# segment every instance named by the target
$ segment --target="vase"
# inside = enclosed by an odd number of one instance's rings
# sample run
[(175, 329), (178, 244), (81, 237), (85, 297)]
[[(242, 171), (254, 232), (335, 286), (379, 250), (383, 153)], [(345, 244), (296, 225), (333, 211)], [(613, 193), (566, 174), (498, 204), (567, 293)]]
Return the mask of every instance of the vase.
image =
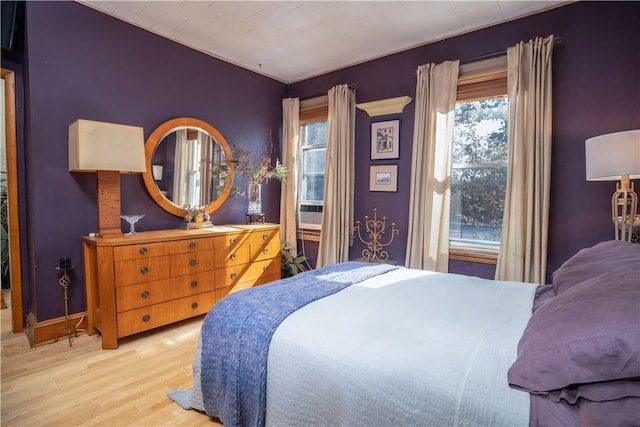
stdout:
[(248, 207), (248, 214), (262, 214), (261, 191), (262, 184), (249, 184), (248, 189), (248, 198), (249, 202)]

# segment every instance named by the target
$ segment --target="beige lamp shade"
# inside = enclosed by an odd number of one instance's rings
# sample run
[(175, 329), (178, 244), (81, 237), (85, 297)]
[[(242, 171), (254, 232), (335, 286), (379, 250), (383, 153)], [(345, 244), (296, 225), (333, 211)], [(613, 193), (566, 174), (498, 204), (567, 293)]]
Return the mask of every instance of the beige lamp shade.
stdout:
[(616, 181), (627, 175), (631, 179), (636, 179), (640, 178), (640, 129), (602, 135), (587, 139), (585, 143), (586, 163), (586, 179), (590, 181)]
[(124, 173), (142, 173), (146, 171), (146, 165), (144, 143), (144, 133), (141, 127), (80, 119), (69, 125), (69, 171), (82, 172), (109, 171), (118, 171)]
[(132, 126), (80, 119), (69, 125), (69, 171), (76, 172), (95, 172), (97, 176), (97, 204), (98, 236), (105, 238), (122, 236), (120, 212), (120, 173), (141, 173), (146, 171), (146, 164), (143, 128)]

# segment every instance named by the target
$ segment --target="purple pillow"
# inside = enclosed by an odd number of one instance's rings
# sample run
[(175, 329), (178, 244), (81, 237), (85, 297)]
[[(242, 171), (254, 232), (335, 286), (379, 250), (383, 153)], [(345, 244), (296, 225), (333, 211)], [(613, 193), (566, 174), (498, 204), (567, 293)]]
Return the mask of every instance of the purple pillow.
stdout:
[(635, 261), (577, 284), (549, 300), (534, 312), (519, 342), (517, 358), (507, 374), (511, 386), (535, 393), (543, 393), (564, 388), (571, 385), (623, 379), (640, 378), (640, 262)]
[(559, 267), (552, 275), (552, 283), (557, 295), (577, 284), (587, 280), (632, 263), (640, 263), (640, 245), (624, 241), (614, 240), (599, 243), (591, 247), (583, 249), (578, 252)]
[(640, 380), (616, 380), (614, 381), (598, 382), (578, 385), (548, 392), (545, 396), (552, 401), (557, 402), (564, 400), (570, 404), (576, 404), (580, 399), (598, 402), (615, 400), (627, 397), (636, 397), (640, 398)]
[(536, 291), (536, 295), (534, 300), (533, 313), (537, 310), (548, 301), (552, 299), (552, 298), (556, 296), (555, 290), (551, 284), (546, 284), (538, 287)]

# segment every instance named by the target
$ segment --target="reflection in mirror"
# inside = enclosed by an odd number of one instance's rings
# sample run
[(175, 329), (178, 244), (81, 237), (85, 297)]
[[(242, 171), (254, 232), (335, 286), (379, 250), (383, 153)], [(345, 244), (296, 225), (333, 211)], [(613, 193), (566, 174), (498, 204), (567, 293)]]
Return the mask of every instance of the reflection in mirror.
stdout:
[(148, 191), (160, 206), (175, 215), (185, 216), (187, 209), (202, 208), (211, 213), (226, 200), (229, 194), (233, 178), (233, 171), (230, 148), (220, 133), (213, 127), (197, 119), (187, 118), (172, 119), (159, 127), (148, 139), (146, 148), (147, 160), (147, 172), (143, 175)]
[[(156, 180), (159, 190), (175, 205), (186, 208), (204, 207), (216, 199), (224, 188), (226, 180), (218, 174), (212, 174), (213, 165), (227, 164), (227, 160), (221, 147), (212, 136), (201, 129), (191, 127), (177, 128), (166, 136), (157, 147), (152, 159), (153, 164), (163, 167), (163, 180)], [(164, 163), (160, 161), (161, 157), (165, 159)]]

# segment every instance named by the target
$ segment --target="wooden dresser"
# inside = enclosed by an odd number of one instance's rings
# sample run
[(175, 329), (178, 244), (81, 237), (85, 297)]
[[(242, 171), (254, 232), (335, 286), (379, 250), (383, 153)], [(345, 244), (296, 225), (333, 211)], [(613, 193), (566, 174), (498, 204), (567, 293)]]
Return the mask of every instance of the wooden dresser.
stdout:
[(87, 331), (89, 335), (101, 333), (103, 349), (116, 349), (120, 338), (206, 313), (220, 299), (231, 292), (280, 279), (280, 246), (279, 225), (275, 224), (217, 226), (206, 229), (148, 231), (114, 238), (82, 237), (87, 313)]

